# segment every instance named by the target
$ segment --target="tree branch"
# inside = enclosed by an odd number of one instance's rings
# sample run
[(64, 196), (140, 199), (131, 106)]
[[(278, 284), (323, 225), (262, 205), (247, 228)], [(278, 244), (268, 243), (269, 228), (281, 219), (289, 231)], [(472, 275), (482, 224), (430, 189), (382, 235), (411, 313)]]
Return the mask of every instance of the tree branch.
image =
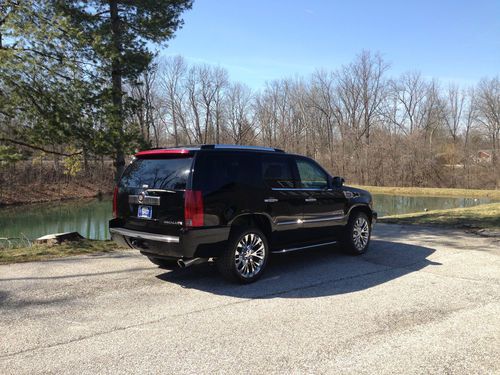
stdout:
[(71, 154), (54, 151), (48, 150), (39, 146), (28, 144), (24, 142), (8, 138), (3, 138), (3, 136), (0, 140), (2, 142), (7, 142), (22, 146), (41, 151), (46, 153), (63, 156), (68, 157), (79, 155), (83, 153), (83, 151), (76, 152)]

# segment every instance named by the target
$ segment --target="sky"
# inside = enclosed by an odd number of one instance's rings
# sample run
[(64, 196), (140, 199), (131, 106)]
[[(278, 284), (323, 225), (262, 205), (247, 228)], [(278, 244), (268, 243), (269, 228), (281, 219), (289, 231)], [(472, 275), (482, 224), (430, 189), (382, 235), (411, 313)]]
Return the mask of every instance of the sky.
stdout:
[(242, 82), (255, 89), (263, 88), (266, 82), (276, 79), (308, 75), (319, 69), (333, 70), (352, 61), (362, 50), (378, 51), (391, 66), (389, 75), (395, 76), (408, 71), (420, 71), (424, 77), (436, 78), (441, 82), (455, 82), (461, 85), (473, 85), (483, 77), (500, 75), (500, 0), (433, 0), (321, 0), (304, 1), (288, 0), (195, 0), (192, 9), (184, 14), (185, 25), (159, 54), (165, 56), (182, 55), (190, 63), (207, 63), (227, 68), (231, 80)]

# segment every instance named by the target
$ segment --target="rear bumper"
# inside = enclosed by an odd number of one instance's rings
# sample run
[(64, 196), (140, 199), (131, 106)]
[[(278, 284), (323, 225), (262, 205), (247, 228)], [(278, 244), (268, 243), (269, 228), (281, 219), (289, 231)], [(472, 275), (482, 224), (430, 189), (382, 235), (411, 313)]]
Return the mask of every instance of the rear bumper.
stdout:
[(175, 236), (157, 234), (131, 230), (123, 228), (110, 228), (110, 233), (112, 237), (115, 236), (127, 237), (132, 238), (159, 242), (172, 243), (179, 243), (179, 237)]
[(229, 235), (230, 227), (199, 228), (194, 229), (184, 230), (177, 236), (166, 235), (132, 230), (126, 228), (113, 226), (113, 219), (110, 223), (110, 232), (112, 240), (123, 246), (139, 250), (143, 254), (154, 257), (171, 259), (175, 258), (179, 259), (183, 258), (187, 259), (197, 257), (215, 257), (219, 256), (226, 245)]

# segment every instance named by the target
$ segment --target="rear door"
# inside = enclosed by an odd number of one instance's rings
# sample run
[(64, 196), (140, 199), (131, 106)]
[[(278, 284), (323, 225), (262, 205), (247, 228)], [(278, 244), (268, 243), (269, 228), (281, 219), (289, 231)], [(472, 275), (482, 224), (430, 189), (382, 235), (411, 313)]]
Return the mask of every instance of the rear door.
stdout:
[(262, 198), (264, 203), (264, 211), (271, 216), (275, 230), (273, 231), (272, 238), (273, 247), (277, 250), (284, 248), (288, 245), (302, 242), (302, 226), (301, 222), (302, 216), (303, 197), (300, 191), (297, 191), (297, 182), (294, 176), (293, 169), (293, 160), (291, 156), (274, 153), (262, 154), (262, 177), (265, 186), (264, 193)]
[(341, 224), (347, 205), (347, 201), (341, 189), (333, 188), (330, 184), (330, 179), (328, 174), (314, 161), (306, 157), (296, 156), (295, 161), (300, 181), (299, 182), (300, 188), (304, 194), (303, 207), (303, 225), (308, 238), (312, 241), (319, 242), (331, 239), (335, 236), (335, 227)]
[(173, 154), (137, 159), (125, 170), (119, 185), (118, 202), (118, 215), (124, 222), (124, 227), (129, 229), (148, 232), (171, 235), (178, 235), (183, 225), (184, 217), (184, 193), (190, 177), (193, 160), (193, 154)]
[(254, 204), (262, 193), (262, 184), (260, 178), (259, 160), (255, 160), (258, 155), (248, 152), (221, 150), (208, 150), (198, 152), (194, 168), (192, 189), (202, 191), (204, 206), (204, 222), (206, 226), (213, 226), (226, 225), (236, 216), (255, 210)]

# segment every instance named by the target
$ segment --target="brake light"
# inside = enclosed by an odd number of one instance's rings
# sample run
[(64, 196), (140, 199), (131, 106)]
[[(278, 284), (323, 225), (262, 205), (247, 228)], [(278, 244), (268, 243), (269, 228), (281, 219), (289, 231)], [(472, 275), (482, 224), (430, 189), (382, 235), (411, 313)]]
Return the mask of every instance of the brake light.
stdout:
[(118, 217), (117, 203), (118, 195), (118, 186), (115, 186), (113, 196), (113, 217), (116, 218)]
[(135, 154), (135, 157), (141, 158), (142, 157), (154, 156), (165, 155), (186, 155), (190, 153), (191, 152), (187, 149), (155, 149), (153, 150), (149, 150), (141, 151)]
[(204, 212), (202, 192), (197, 190), (186, 190), (185, 193), (184, 211), (185, 221), (185, 227), (199, 227), (204, 225)]

